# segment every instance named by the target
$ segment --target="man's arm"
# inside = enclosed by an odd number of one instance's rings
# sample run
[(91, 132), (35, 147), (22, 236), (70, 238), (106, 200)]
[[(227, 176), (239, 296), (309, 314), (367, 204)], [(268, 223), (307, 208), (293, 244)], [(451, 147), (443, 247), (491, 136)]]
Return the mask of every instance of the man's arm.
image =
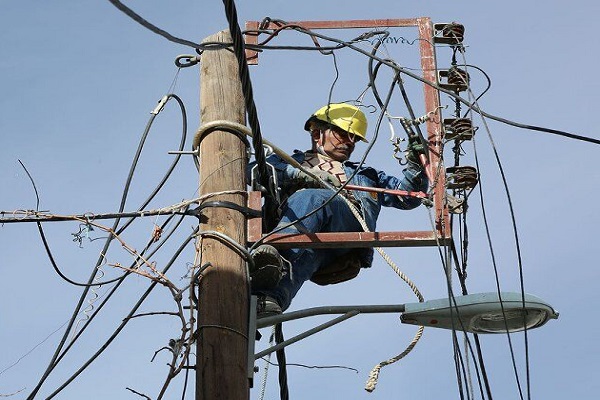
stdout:
[[(409, 162), (402, 172), (401, 178), (385, 174), (381, 170), (378, 175), (381, 187), (392, 189), (418, 192), (416, 191), (426, 192), (428, 188), (428, 179), (421, 165), (413, 162)], [(384, 194), (382, 205), (403, 209), (413, 209), (421, 204), (421, 198), (406, 196), (397, 196), (388, 194)]]

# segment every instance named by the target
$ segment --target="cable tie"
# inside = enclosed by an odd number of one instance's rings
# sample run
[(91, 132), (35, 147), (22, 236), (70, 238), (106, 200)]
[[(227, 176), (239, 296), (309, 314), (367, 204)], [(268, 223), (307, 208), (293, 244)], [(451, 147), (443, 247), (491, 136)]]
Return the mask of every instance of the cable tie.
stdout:
[(241, 212), (245, 217), (250, 218), (254, 218), (261, 217), (261, 211), (257, 210), (247, 207), (241, 206), (235, 203), (227, 201), (211, 201), (209, 202), (205, 202), (200, 205), (196, 208), (187, 212), (187, 214), (196, 216), (200, 219), (202, 215), (201, 211), (205, 208), (210, 207), (218, 207), (232, 209)]

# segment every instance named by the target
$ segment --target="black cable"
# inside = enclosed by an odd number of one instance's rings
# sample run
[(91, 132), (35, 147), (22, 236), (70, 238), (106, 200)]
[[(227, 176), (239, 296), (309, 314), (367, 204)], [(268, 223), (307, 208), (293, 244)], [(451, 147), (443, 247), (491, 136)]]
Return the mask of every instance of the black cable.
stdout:
[[(482, 115), (482, 119), (491, 144), (495, 159), (501, 176), (509, 207), (517, 255), (522, 306), (525, 310), (525, 295), (523, 269), (520, 247), (520, 243), (512, 199), (502, 164), (496, 147), (486, 122)], [(524, 334), (525, 359), (527, 394), (529, 400), (531, 396), (530, 389), (530, 374), (529, 355), (528, 334), (526, 322), (525, 312), (523, 316)], [(521, 396), (522, 394), (515, 363), (514, 356), (511, 351), (513, 358), (513, 366)], [(500, 296), (500, 284), (496, 272), (496, 279), (498, 295)], [(512, 348), (512, 344), (506, 323), (505, 325), (510, 347)], [(480, 184), (480, 190), (482, 206), (483, 211), (483, 194)], [(477, 106), (478, 97), (472, 102)], [(502, 311), (504, 315), (504, 308), (501, 303)], [(488, 76), (488, 81), (491, 86), (491, 81)], [(488, 235), (488, 242), (491, 240)], [(472, 93), (468, 87), (470, 95)], [(464, 53), (461, 51), (464, 58)], [(476, 162), (478, 160), (476, 155)], [(489, 244), (491, 249), (491, 242)], [(484, 219), (485, 222), (485, 214)]]
[[(462, 321), (460, 318), (460, 311), (457, 306), (455, 297), (448, 274), (449, 267), (447, 266), (449, 261), (448, 260), (447, 251), (442, 252), (442, 247), (446, 248), (438, 242), (438, 251), (442, 265), (443, 272), (446, 279), (446, 285), (448, 293), (448, 297), (450, 313), (450, 319), (452, 322), (452, 326), (453, 336), (455, 336), (457, 329), (464, 332), (466, 331)], [(467, 348), (473, 358), (477, 374), (479, 380), (479, 369), (477, 363), (474, 358), (474, 353), (472, 345), (467, 335), (465, 336)], [(460, 356), (460, 350), (456, 345), (456, 343), (453, 339), (454, 352), (458, 351)], [(457, 376), (457, 380), (460, 382), (459, 369), (456, 370)], [(460, 327), (455, 327), (455, 321), (458, 321)], [(490, 391), (488, 389), (489, 400), (492, 400)], [(455, 365), (458, 369), (460, 367), (455, 359)], [(480, 390), (481, 392), (481, 382), (480, 381)], [(452, 315), (456, 312), (456, 316)], [(458, 387), (462, 390), (462, 386)]]
[[(183, 388), (182, 393), (181, 400), (185, 400), (187, 389), (189, 377), (189, 373), (190, 369), (188, 368), (186, 368), (184, 378)], [(189, 355), (187, 358), (187, 362), (189, 363)]]
[[(455, 355), (455, 362), (459, 392), (461, 399), (465, 397), (462, 391), (462, 387), (460, 371), (466, 376), (463, 359), (460, 353), (460, 348), (456, 339), (456, 331), (453, 330), (453, 343)], [(381, 108), (382, 102), (378, 93), (375, 82), (376, 75), (379, 67), (384, 64), (380, 62), (373, 68), (373, 56), (369, 60), (369, 66), (368, 70), (369, 74), (369, 84), (373, 92), (374, 96)], [(399, 71), (393, 81), (397, 81), (402, 92), (403, 98), (412, 119), (416, 118), (401, 79), (399, 76)], [(481, 379), (479, 373), (479, 369), (477, 369), (477, 376), (479, 384), (480, 392), (482, 391)], [(371, 54), (374, 56), (377, 51), (378, 46), (376, 44)], [(478, 353), (480, 361), (482, 361), (480, 348), (478, 348)], [(487, 384), (489, 398), (491, 400), (491, 392)], [(474, 356), (470, 343), (469, 342), (469, 347), (471, 350), (471, 354)], [(487, 382), (487, 376), (484, 376), (484, 381)], [(465, 378), (465, 385), (469, 384), (468, 383)], [(423, 139), (422, 133), (420, 137), (422, 141)], [(474, 364), (477, 368), (477, 363)], [(443, 257), (441, 253), (439, 255)], [(452, 297), (454, 296), (450, 293)]]
[[(522, 259), (520, 244), (514, 209), (514, 208), (505, 173), (496, 148), (492, 143), (492, 147), (502, 180), (509, 207), (509, 212), (511, 217), (511, 221), (515, 242), (519, 275), (520, 288), (522, 300), (523, 309), (525, 309), (525, 298), (524, 279)], [(529, 356), (528, 333), (527, 327), (524, 323), (524, 337), (526, 374), (527, 396), (530, 400), (530, 377)], [(525, 319), (525, 314), (523, 318)]]
[[(89, 359), (70, 377), (58, 388), (45, 399), (47, 400), (51, 399), (63, 390), (67, 386), (97, 358), (110, 344), (124, 328), (131, 318), (136, 312), (158, 283), (157, 281), (152, 281), (152, 282), (146, 291), (134, 306), (128, 315), (123, 320), (110, 337), (93, 356)], [(182, 243), (173, 256), (160, 273), (164, 274), (168, 271), (184, 249), (194, 238), (198, 230), (198, 227), (193, 233), (189, 235), (187, 239)]]
[[(483, 389), (481, 380), (483, 379), (488, 400), (492, 400), (492, 393), (484, 361), (480, 342), (477, 334), (473, 334), (477, 355), (477, 359), (475, 359), (475, 355), (470, 351), (476, 370), (479, 387), (482, 399), (484, 398)], [(468, 295), (468, 291), (466, 287), (466, 273), (462, 273), (458, 268), (461, 264), (458, 255), (454, 241), (450, 243), (452, 255), (457, 266), (457, 272), (459, 276), (459, 281), (461, 285), (462, 295)], [(477, 368), (477, 361), (479, 364), (479, 368)]]
[[(396, 69), (405, 74), (440, 91), (449, 95), (481, 115), (505, 124), (519, 128), (554, 134), (572, 139), (579, 140), (595, 144), (600, 144), (600, 139), (596, 139), (563, 131), (531, 125), (516, 122), (487, 113), (478, 108), (474, 108), (472, 104), (454, 93), (439, 86), (433, 82), (428, 81), (421, 77), (412, 73), (406, 68), (391, 65), (391, 63), (377, 57), (375, 59), (382, 62), (392, 68)], [(203, 45), (184, 39), (176, 37), (150, 23), (117, 0), (109, 0), (113, 5), (131, 18), (151, 31), (164, 37), (170, 41), (199, 49), (204, 47)], [(369, 56), (368, 52), (347, 42), (320, 34), (303, 28), (295, 27), (289, 27), (299, 32), (338, 43), (342, 45), (365, 55)], [(288, 48), (296, 50), (320, 50), (313, 47), (308, 47), (304, 48), (296, 46), (278, 46), (271, 49), (286, 49)], [(270, 47), (253, 45), (246, 45), (247, 48), (255, 50), (267, 49)], [(321, 48), (322, 49), (335, 50), (339, 47)], [(227, 8), (227, 0), (224, 1)], [(237, 28), (239, 32), (239, 25)]]
[[(85, 287), (81, 295), (63, 336), (52, 357), (45, 371), (36, 386), (28, 397), (28, 400), (33, 399), (55, 366), (54, 364), (58, 357), (65, 343), (86, 298), (90, 288), (93, 284), (97, 274), (98, 268), (103, 262), (104, 258), (113, 239), (113, 236), (109, 236), (106, 241), (104, 247), (96, 264), (87, 282), (88, 286)], [(148, 122), (139, 143), (138, 148), (132, 162), (122, 194), (121, 201), (118, 212), (123, 212), (128, 194), (130, 185), (143, 147), (153, 122), (157, 115), (153, 113)], [(166, 96), (165, 104), (172, 98), (176, 100), (181, 108), (183, 123), (182, 135), (179, 150), (183, 150), (187, 134), (187, 120), (184, 105), (180, 98), (173, 94)], [(171, 166), (159, 184), (138, 210), (142, 210), (154, 197), (162, 187), (174, 169), (182, 155), (177, 155), (174, 160)], [(117, 231), (121, 218), (117, 218), (114, 223), (112, 229), (118, 234), (122, 233), (124, 229), (132, 223), (135, 218), (129, 219), (121, 229)]]
[(122, 275), (116, 278), (106, 281), (94, 283), (83, 283), (77, 282), (72, 280), (62, 273), (55, 260), (52, 253), (43, 230), (42, 225), (39, 221), (36, 224), (44, 247), (47, 255), (52, 266), (55, 271), (63, 280), (72, 285), (77, 286), (88, 288), (110, 284), (118, 281), (122, 279), (125, 275)]
[[(497, 292), (500, 296), (501, 291), (500, 286), (498, 270), (494, 251), (491, 238), (485, 205), (481, 178), (479, 184), (480, 204), (481, 204), (483, 220), (489, 249), (494, 272)], [(520, 397), (521, 400), (523, 400), (523, 395), (519, 377), (516, 365), (516, 362), (510, 334), (507, 327), (507, 335), (514, 373)], [(475, 145), (474, 147), (474, 153), (477, 171), (479, 169), (479, 161)], [(500, 303), (502, 314), (505, 315), (504, 305), (501, 301)]]
[[(376, 79), (379, 69), (383, 65), (380, 61), (373, 67), (374, 57), (369, 57), (368, 67), (369, 85), (376, 100), (380, 107), (382, 106), (382, 102), (376, 87)], [(391, 84), (397, 83), (401, 91), (403, 99), (412, 121), (416, 121), (416, 116), (409, 98), (406, 92), (400, 73), (397, 71)], [(415, 124), (416, 132), (419, 141), (423, 146), (425, 148), (429, 148), (428, 140), (424, 137), (419, 124)], [(373, 56), (377, 53), (379, 47), (385, 38), (389, 35), (389, 32), (381, 32), (385, 34), (384, 38), (378, 41), (373, 47), (373, 49), (370, 54)], [(414, 131), (411, 135), (408, 130), (406, 133), (409, 137), (414, 136)], [(428, 160), (429, 160), (429, 152), (424, 152)], [(387, 60), (395, 64), (396, 64), (393, 60)]]
[(276, 192), (272, 179), (270, 179), (262, 143), (262, 135), (256, 107), (253, 96), (253, 91), (247, 62), (245, 53), (244, 40), (238, 22), (238, 17), (234, 0), (223, 0), (230, 33), (232, 37), (234, 50), (238, 63), (238, 70), (245, 102), (249, 125), (252, 131), (252, 143), (254, 148), (258, 177), (258, 181), (262, 187), (266, 188), (264, 208), (265, 214), (263, 221), (267, 230), (274, 226), (278, 206)]
[[(91, 324), (94, 319), (100, 312), (116, 292), (122, 283), (124, 283), (124, 278), (132, 272), (127, 271), (120, 281), (119, 280), (104, 298), (101, 303), (97, 306), (94, 312), (76, 334), (66, 348), (62, 352), (56, 360), (53, 367), (56, 367), (65, 356), (78, 339)], [(152, 258), (176, 231), (177, 229), (184, 220), (182, 216), (170, 231), (145, 258)], [(145, 256), (145, 252), (152, 246), (152, 241), (149, 242), (141, 254)], [(174, 216), (172, 216), (163, 223), (162, 228), (166, 227)], [(130, 268), (136, 266), (133, 262)]]
[[(287, 383), (287, 368), (285, 350), (286, 349), (282, 348), (277, 350), (276, 354), (278, 366), (278, 373), (280, 389), (280, 400), (289, 400), (289, 391)], [(282, 328), (282, 323), (275, 324), (275, 338), (276, 344), (282, 343), (284, 339)]]
[[(492, 400), (492, 395), (491, 386), (489, 382), (488, 376), (485, 365), (482, 352), (481, 345), (478, 334), (473, 334), (474, 339), (476, 347), (479, 365), (481, 369), (481, 374), (483, 378), (486, 391), (489, 400)], [(481, 381), (479, 384), (481, 389)], [(482, 397), (483, 399), (483, 392)]]
[(483, 116), (506, 124), (512, 126), (520, 128), (548, 133), (596, 144), (600, 144), (600, 139), (597, 139), (574, 134), (568, 132), (547, 128), (540, 127), (516, 122), (487, 113), (472, 103), (449, 90), (443, 88), (438, 85), (423, 78), (405, 68), (399, 66), (389, 61), (373, 55), (366, 51), (350, 43), (337, 39), (312, 31), (303, 28), (293, 27), (296, 31), (321, 38), (327, 40), (337, 43), (344, 43), (345, 46), (384, 64), (395, 70), (405, 74), (412, 78), (436, 89), (456, 99), (470, 108), (474, 111)]
[[(466, 286), (467, 270), (468, 229), (467, 220), (467, 202), (468, 194), (464, 194), (464, 208), (463, 212), (460, 216), (459, 233), (459, 237), (461, 245), (461, 258), (459, 259), (454, 241), (451, 242), (451, 251), (457, 267), (456, 269), (461, 287), (462, 295), (467, 295), (468, 291)], [(492, 393), (484, 361), (480, 342), (477, 334), (473, 334), (477, 353), (477, 359), (476, 361), (474, 354), (471, 352), (474, 364), (477, 368), (477, 361), (478, 359), (481, 372), (477, 369), (477, 376), (481, 397), (484, 398), (483, 389), (481, 379), (483, 379), (488, 399), (492, 400)], [(487, 86), (474, 100), (474, 104), (491, 88), (491, 79), (481, 68), (464, 63), (464, 67), (470, 66), (480, 71), (484, 75), (487, 80)], [(456, 138), (453, 150), (454, 154), (454, 165), (458, 166), (460, 162), (460, 140)], [(455, 117), (460, 119), (460, 102), (456, 101)], [(456, 52), (457, 48), (454, 48), (452, 59), (452, 65), (456, 66)], [(451, 214), (450, 223), (451, 228), (454, 224), (454, 219)], [(463, 118), (467, 116), (471, 109), (469, 108), (465, 113)], [(457, 191), (453, 189), (453, 195), (456, 195)]]
[[(461, 66), (466, 67), (473, 68), (477, 70), (483, 74), (487, 81), (487, 85), (485, 89), (477, 96), (473, 102), (474, 103), (475, 103), (480, 99), (490, 90), (492, 83), (492, 81), (488, 74), (481, 68), (475, 65), (469, 64), (461, 64)], [(463, 116), (463, 118), (467, 116), (471, 110), (472, 109), (468, 108)]]
[(168, 40), (177, 43), (196, 48), (201, 46), (200, 45), (191, 41), (184, 39), (179, 38), (174, 36), (150, 23), (118, 0), (109, 0), (115, 7), (140, 24), (153, 32), (162, 36)]
[[(462, 386), (461, 371), (466, 377), (462, 352), (457, 337), (457, 327), (455, 325), (456, 317), (452, 314), (456, 313), (459, 317), (459, 313), (458, 308), (454, 309), (452, 302), (456, 303), (450, 279), (451, 273), (450, 263), (448, 253), (448, 246), (443, 246), (444, 250), (442, 254), (442, 248), (438, 247), (440, 253), (447, 290), (448, 301), (450, 306), (450, 319), (452, 322), (452, 339), (453, 351), (454, 365), (456, 377), (459, 393), (461, 400), (464, 400), (463, 385)], [(458, 319), (462, 329), (462, 320)], [(465, 385), (469, 381), (465, 379)]]

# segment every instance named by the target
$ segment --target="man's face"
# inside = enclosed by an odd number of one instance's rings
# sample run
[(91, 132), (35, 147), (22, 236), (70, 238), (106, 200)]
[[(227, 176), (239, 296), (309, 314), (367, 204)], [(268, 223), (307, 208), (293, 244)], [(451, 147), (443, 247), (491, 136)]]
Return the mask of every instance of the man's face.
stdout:
[(344, 161), (349, 159), (352, 152), (353, 152), (356, 141), (360, 140), (360, 138), (341, 129), (335, 126), (333, 126), (323, 131), (323, 135), (319, 135), (319, 141), (323, 140), (320, 144), (327, 155), (337, 161)]

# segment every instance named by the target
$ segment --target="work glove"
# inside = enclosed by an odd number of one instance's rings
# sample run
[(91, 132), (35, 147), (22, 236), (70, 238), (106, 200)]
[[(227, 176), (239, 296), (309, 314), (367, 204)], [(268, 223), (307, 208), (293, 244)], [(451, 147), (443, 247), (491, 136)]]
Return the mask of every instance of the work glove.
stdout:
[(420, 158), (420, 154), (425, 154), (425, 147), (421, 141), (418, 135), (413, 135), (409, 137), (408, 142), (407, 148), (405, 154), (407, 161), (420, 165), (421, 163)]
[[(318, 180), (314, 178), (306, 173), (298, 169), (298, 173), (294, 179), (297, 185), (304, 188), (322, 188), (323, 184)], [(332, 174), (328, 172), (320, 170), (311, 170), (312, 173), (323, 181), (331, 185), (336, 188), (341, 186), (340, 180)]]

